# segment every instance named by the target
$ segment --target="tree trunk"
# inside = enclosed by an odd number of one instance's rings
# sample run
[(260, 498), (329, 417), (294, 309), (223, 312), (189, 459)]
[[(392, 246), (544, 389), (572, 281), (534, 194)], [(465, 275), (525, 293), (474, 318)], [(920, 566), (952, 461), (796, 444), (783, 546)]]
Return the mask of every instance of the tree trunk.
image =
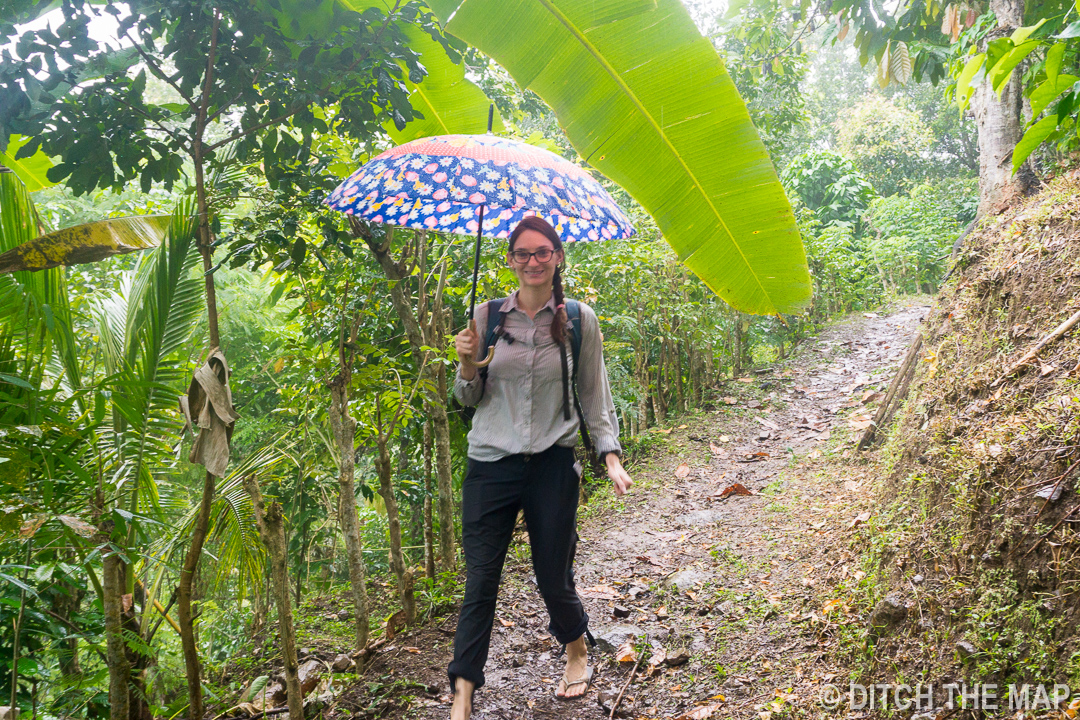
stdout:
[(116, 552), (111, 552), (103, 558), (102, 583), (104, 619), (107, 643), (107, 653), (109, 677), (109, 706), (110, 720), (129, 720), (129, 700), (130, 666), (122, 633), (122, 597), (125, 584), (122, 562)]
[[(181, 630), (181, 639), (189, 697), (189, 719), (202, 720), (203, 706), (200, 665), (191, 609), (191, 588), (208, 530), (212, 499), (215, 491), (215, 476), (206, 471), (200, 508), (193, 527), (191, 541), (180, 576), (177, 600), (177, 620)], [(215, 9), (211, 40), (199, 111), (196, 115), (192, 146), (197, 209), (198, 213), (197, 245), (203, 264), (209, 340), (211, 353), (220, 346), (215, 286), (212, 270), (212, 251), (209, 204), (204, 173), (203, 139), (212, 86), (217, 39), (221, 16)]]
[(663, 389), (664, 381), (663, 375), (664, 365), (664, 356), (663, 347), (662, 345), (658, 354), (656, 370), (656, 383), (654, 399), (654, 413), (657, 424), (666, 421), (666, 406)]
[(291, 608), (287, 566), (287, 549), (281, 504), (275, 501), (267, 507), (256, 479), (252, 476), (246, 476), (243, 483), (252, 500), (256, 523), (262, 540), (269, 553), (274, 596), (277, 607), (289, 713), (290, 720), (303, 719), (303, 698), (298, 675), (298, 662)]
[[(422, 285), (418, 293), (418, 307), (415, 314), (410, 298), (406, 293), (407, 284), (405, 280), (412, 276), (412, 268), (407, 262), (409, 253), (403, 253), (401, 261), (396, 261), (390, 253), (392, 230), (387, 233), (386, 241), (380, 246), (370, 234), (364, 236), (362, 224), (354, 220), (353, 230), (363, 238), (390, 281), (391, 299), (414, 353), (420, 354), (423, 346), (444, 349), (441, 294), (449, 268), (444, 260), (438, 288), (428, 313), (431, 322), (424, 322), (426, 302), (426, 287)], [(430, 410), (435, 432), (435, 464), (439, 496), (437, 511), (440, 528), (440, 569), (445, 572), (453, 570), (456, 563), (452, 485), (452, 472), (448, 418), (447, 413), (448, 395), (446, 371), (443, 363), (433, 363), (434, 369), (427, 368), (428, 377), (435, 380), (436, 396), (430, 399)], [(413, 248), (413, 257), (418, 263), (422, 260), (425, 250), (425, 235), (420, 234)], [(421, 272), (421, 283), (426, 282), (426, 276)]]
[(448, 380), (445, 366), (440, 363), (435, 365), (437, 394), (435, 402), (431, 403), (432, 409), (431, 417), (434, 430), (435, 470), (437, 489), (437, 515), (439, 526), (439, 568), (441, 572), (452, 572), (456, 566), (456, 552), (450, 438), (449, 418), (446, 409), (448, 398)]
[(432, 512), (432, 468), (433, 434), (431, 417), (430, 403), (427, 403), (428, 409), (427, 414), (429, 418), (424, 424), (424, 446), (423, 450), (424, 474), (423, 532), (425, 576), (433, 581), (436, 575), (433, 521)]
[(389, 440), (389, 427), (385, 434), (381, 432), (377, 438), (378, 454), (376, 465), (380, 483), (379, 491), (386, 508), (389, 536), (391, 568), (397, 580), (400, 599), (406, 616), (406, 622), (409, 626), (415, 623), (415, 601), (412, 576), (405, 563), (402, 551), (400, 518), (397, 503), (392, 484), (393, 466), (388, 448)]
[[(976, 88), (971, 101), (978, 130), (980, 203), (978, 211), (979, 215), (999, 211), (1016, 198), (1025, 194), (1036, 181), (1030, 163), (1025, 163), (1014, 176), (1012, 172), (1012, 152), (1023, 135), (1023, 95), (1020, 80), (1023, 64), (1014, 71), (1012, 78), (1003, 88), (999, 99), (993, 89), (989, 78), (985, 78)], [(1023, 24), (1023, 0), (991, 0), (990, 7), (997, 17), (998, 27), (986, 36), (986, 44), (999, 37), (1006, 37)]]
[(355, 650), (362, 650), (368, 642), (370, 620), (366, 592), (366, 574), (362, 551), (362, 541), (355, 490), (355, 438), (356, 422), (348, 412), (348, 388), (344, 379), (339, 375), (331, 385), (330, 421), (340, 456), (339, 479), (339, 520), (345, 543), (354, 606), (355, 638)]

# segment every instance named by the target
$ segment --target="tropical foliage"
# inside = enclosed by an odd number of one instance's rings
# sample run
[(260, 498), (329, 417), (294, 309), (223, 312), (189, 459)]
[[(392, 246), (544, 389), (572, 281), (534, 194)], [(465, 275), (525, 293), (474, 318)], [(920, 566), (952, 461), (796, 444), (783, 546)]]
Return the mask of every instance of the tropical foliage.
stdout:
[[(283, 652), (281, 617), (292, 611), (300, 639), (314, 622), (358, 649), (383, 639), (397, 618), (420, 623), (451, 611), (459, 591), (456, 514), (469, 424), (447, 397), (455, 360), (450, 339), (465, 323), (473, 255), (471, 239), (354, 223), (324, 207), (323, 200), (357, 164), (397, 142), (436, 133), (485, 131), (491, 104), (494, 132), (541, 145), (596, 171), (639, 230), (632, 240), (567, 247), (566, 294), (593, 305), (600, 319), (622, 440), (630, 455), (697, 409), (724, 412), (725, 383), (782, 357), (820, 323), (900, 294), (931, 291), (946, 273), (952, 243), (975, 214), (971, 126), (919, 79), (939, 78), (979, 47), (990, 21), (962, 14), (954, 39), (936, 27), (900, 38), (911, 20), (842, 4), (825, 20), (811, 3), (735, 2), (720, 15), (712, 3), (452, 0), (383, 3), (342, 0), (69, 2), (58, 5), (19, 0), (0, 13), (0, 146), (0, 259), (21, 259), (0, 276), (0, 650), (0, 680), (24, 710), (68, 717), (184, 716), (204, 697), (216, 714), (233, 707), (243, 692), (226, 670)], [(215, 346), (228, 359), (228, 389), (239, 418), (231, 431), (228, 468), (217, 478), (195, 463), (180, 404)], [(1044, 50), (1061, 55), (1056, 78), (1071, 77), (1071, 40), (1045, 25), (1015, 43), (1042, 42), (1015, 71), (1042, 84)], [(502, 297), (515, 287), (499, 243), (482, 249), (479, 298)], [(282, 547), (267, 543), (252, 506), (252, 484), (281, 519)], [(348, 613), (327, 618), (321, 597), (347, 597)], [(889, 84), (871, 93), (876, 64)], [(945, 55), (935, 55), (919, 39), (933, 36)], [(599, 478), (588, 470), (587, 492), (603, 491)]]

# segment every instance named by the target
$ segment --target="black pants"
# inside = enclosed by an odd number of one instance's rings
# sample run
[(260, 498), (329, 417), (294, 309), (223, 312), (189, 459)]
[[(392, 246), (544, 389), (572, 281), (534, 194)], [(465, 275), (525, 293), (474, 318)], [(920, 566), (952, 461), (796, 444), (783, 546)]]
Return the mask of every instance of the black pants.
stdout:
[(494, 462), (469, 461), (462, 489), (462, 542), (466, 564), (466, 587), (454, 643), (454, 659), (447, 668), (452, 689), (458, 676), (482, 686), (502, 569), (519, 509), (523, 509), (530, 540), (533, 566), (538, 586), (550, 616), (549, 631), (562, 644), (570, 643), (585, 634), (588, 618), (575, 589), (572, 566), (577, 542), (576, 521), (580, 477), (575, 469), (573, 449), (556, 446), (535, 455), (513, 455)]

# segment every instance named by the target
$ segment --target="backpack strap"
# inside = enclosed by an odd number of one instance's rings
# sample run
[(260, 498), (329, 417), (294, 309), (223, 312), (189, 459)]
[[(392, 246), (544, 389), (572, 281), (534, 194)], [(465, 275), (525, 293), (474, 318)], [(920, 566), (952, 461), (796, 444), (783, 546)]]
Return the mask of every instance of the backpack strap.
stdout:
[[(487, 350), (497, 343), (502, 330), (502, 309), (508, 297), (490, 300), (486, 303), (487, 307), (486, 333), (485, 337), (484, 354), (486, 356)], [(486, 366), (478, 370), (482, 380), (486, 383), (488, 372), (488, 367)], [(493, 320), (497, 317), (497, 321)]]
[[(582, 331), (580, 307), (580, 302), (568, 298), (565, 302), (565, 308), (570, 325), (571, 337), (571, 347), (573, 359), (573, 376), (571, 385), (569, 389), (572, 393), (574, 407), (578, 415), (582, 440), (587, 452), (591, 454), (594, 449), (582, 411), (576, 385), (582, 341)], [(564, 399), (568, 394), (567, 389), (564, 384)]]

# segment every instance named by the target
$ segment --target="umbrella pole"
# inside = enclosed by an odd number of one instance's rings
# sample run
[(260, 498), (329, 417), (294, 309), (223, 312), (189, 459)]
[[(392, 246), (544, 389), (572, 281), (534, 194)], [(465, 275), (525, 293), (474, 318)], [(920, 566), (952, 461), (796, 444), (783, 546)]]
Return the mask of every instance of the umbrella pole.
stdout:
[[(474, 256), (474, 263), (472, 283), (472, 290), (470, 298), (469, 317), (469, 327), (474, 330), (476, 328), (474, 316), (478, 281), (478, 276), (481, 252), (481, 244), (483, 232), (484, 206), (480, 204), (478, 228)], [(476, 367), (486, 367), (492, 361), (494, 354), (494, 347), (486, 348), (486, 356), (484, 360), (476, 363)], [(491, 323), (491, 318), (488, 318), (488, 322)]]
[(480, 204), (479, 217), (479, 222), (476, 240), (474, 258), (474, 264), (472, 282), (472, 290), (470, 298), (469, 321), (473, 321), (478, 281), (478, 275), (481, 253), (481, 244), (483, 229), (484, 206)]

